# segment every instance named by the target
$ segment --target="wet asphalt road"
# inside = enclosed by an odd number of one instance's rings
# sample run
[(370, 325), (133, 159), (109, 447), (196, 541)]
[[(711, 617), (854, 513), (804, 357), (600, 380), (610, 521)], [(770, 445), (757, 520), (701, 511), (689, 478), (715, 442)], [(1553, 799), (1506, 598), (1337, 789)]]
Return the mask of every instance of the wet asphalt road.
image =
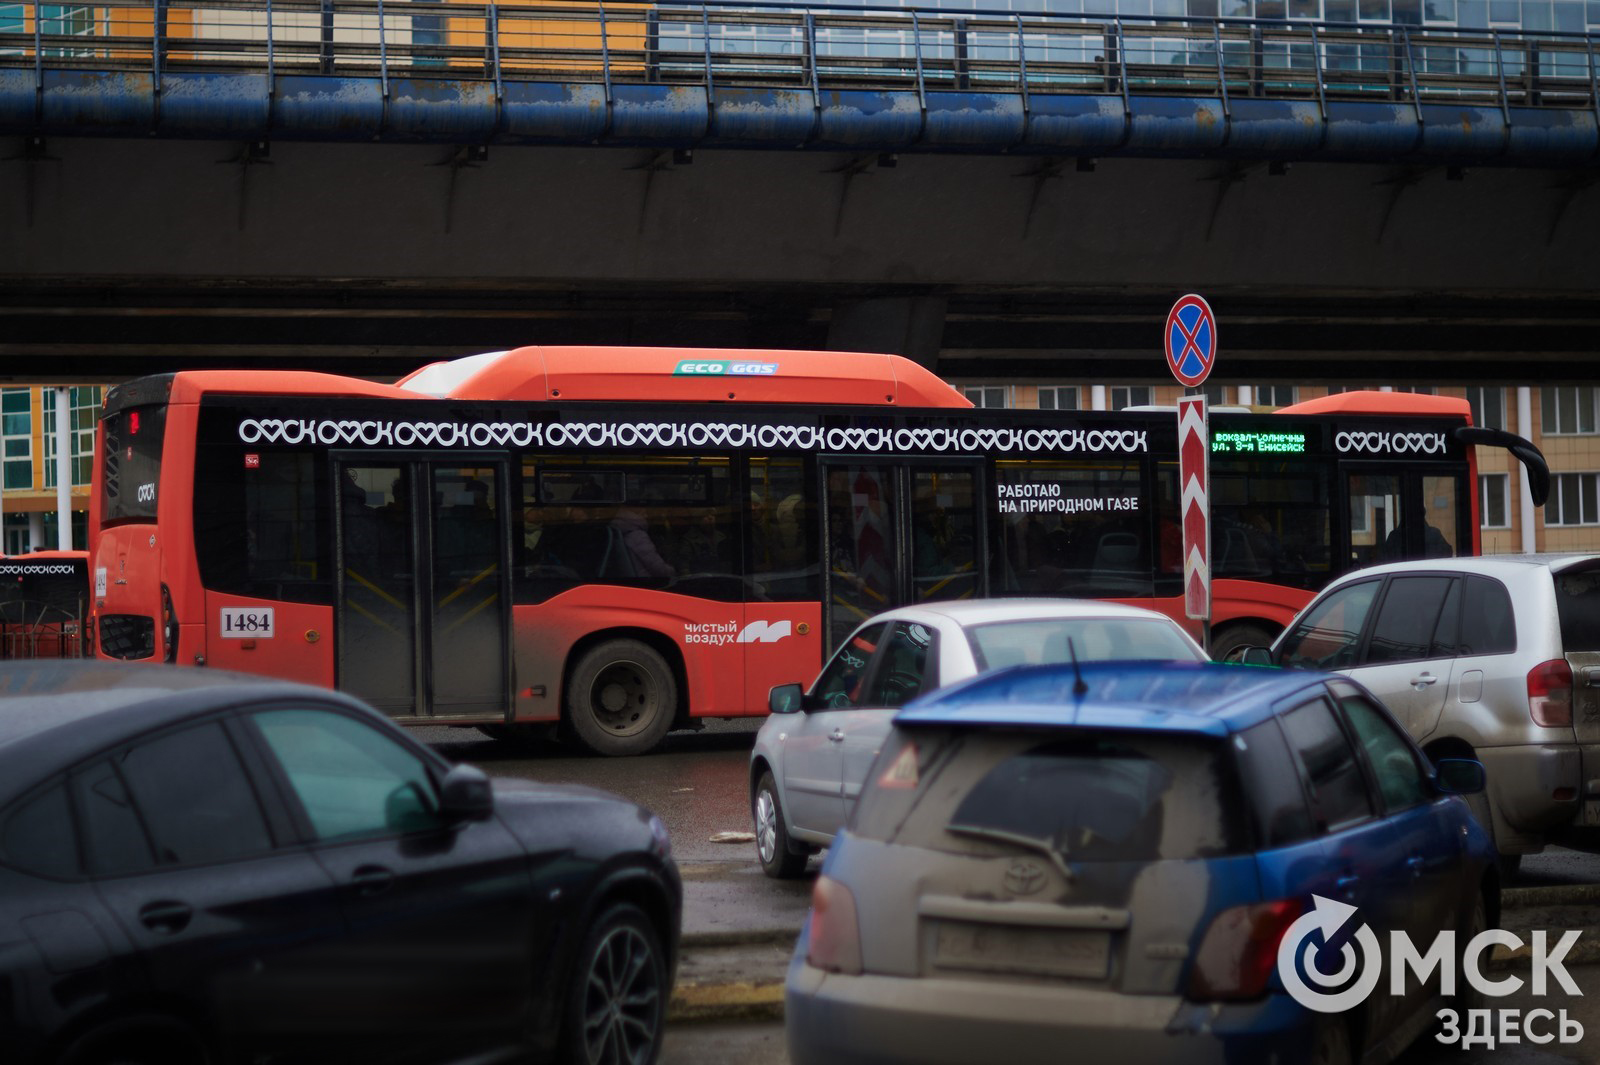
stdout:
[[(528, 748), (490, 739), (473, 729), (427, 728), (419, 736), (449, 759), (474, 763), (489, 773), (551, 782), (584, 784), (620, 794), (655, 811), (666, 824), (685, 883), (684, 935), (707, 933), (799, 932), (809, 904), (811, 878), (780, 882), (764, 877), (756, 860), (753, 841), (713, 842), (719, 834), (752, 832), (747, 781), (749, 754), (760, 718), (710, 723), (703, 732), (670, 734), (657, 751), (643, 757), (616, 759), (595, 758), (550, 743)], [(812, 859), (812, 869), (820, 867), (820, 858)]]
[(549, 743), (527, 748), (491, 739), (474, 729), (434, 727), (419, 729), (416, 735), (450, 760), (471, 762), (490, 773), (552, 782), (584, 784), (620, 794), (655, 811), (667, 824), (679, 862), (754, 860), (753, 844), (717, 844), (709, 841), (718, 831), (751, 832), (747, 779), (749, 752), (762, 719), (711, 722), (703, 733), (671, 733), (658, 750), (642, 757), (611, 759), (593, 757)]
[[(747, 758), (762, 717), (709, 722), (704, 732), (673, 732), (653, 754), (635, 758), (615, 759), (595, 758), (551, 744), (532, 748), (515, 746), (490, 739), (474, 729), (431, 727), (419, 729), (417, 735), (448, 759), (476, 763), (487, 772), (555, 782), (581, 783), (618, 793), (655, 811), (668, 826), (679, 863), (745, 862), (755, 874), (749, 890), (766, 893), (783, 887), (761, 877), (754, 861), (753, 843), (722, 844), (710, 841), (719, 832), (750, 832)], [(1586, 853), (1552, 847), (1542, 854), (1526, 857), (1515, 886), (1587, 883), (1600, 883), (1600, 853)]]

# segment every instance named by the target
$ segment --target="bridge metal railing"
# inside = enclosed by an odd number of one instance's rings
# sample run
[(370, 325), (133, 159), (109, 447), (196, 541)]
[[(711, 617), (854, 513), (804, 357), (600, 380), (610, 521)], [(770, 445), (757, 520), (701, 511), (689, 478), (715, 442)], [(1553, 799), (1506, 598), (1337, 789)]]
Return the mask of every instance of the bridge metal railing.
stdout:
[(1588, 34), (1224, 18), (1155, 17), (764, 3), (458, 3), (427, 0), (109, 0), (91, 5), (6, 5), (0, 13), (0, 67), (33, 67), (42, 86), (46, 69), (107, 69), (164, 72), (193, 71), (291, 73), (488, 81), (498, 89), (507, 79), (576, 82), (700, 85), (711, 94), (724, 87), (790, 88), (811, 94), (840, 89), (913, 89), (920, 97), (941, 90), (1054, 94), (1167, 95), (1254, 98), (1317, 100), (1358, 100), (1593, 109), (1600, 119), (1600, 37)]

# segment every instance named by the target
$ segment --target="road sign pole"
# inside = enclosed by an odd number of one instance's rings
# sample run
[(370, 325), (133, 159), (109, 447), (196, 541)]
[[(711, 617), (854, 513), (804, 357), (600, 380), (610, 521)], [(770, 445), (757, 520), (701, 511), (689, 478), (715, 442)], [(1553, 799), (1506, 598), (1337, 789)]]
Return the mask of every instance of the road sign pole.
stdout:
[(1207, 407), (1204, 395), (1182, 396), (1178, 401), (1179, 471), (1185, 608), (1186, 616), (1203, 622), (1206, 638), (1209, 643), (1210, 594), (1209, 525), (1209, 432)]
[(1189, 293), (1177, 299), (1166, 320), (1163, 347), (1169, 367), (1177, 381), (1190, 391), (1178, 400), (1179, 474), (1185, 616), (1201, 622), (1203, 645), (1209, 650), (1210, 637), (1211, 591), (1209, 508), (1209, 429), (1206, 397), (1196, 391), (1212, 371), (1218, 351), (1216, 318), (1204, 297)]

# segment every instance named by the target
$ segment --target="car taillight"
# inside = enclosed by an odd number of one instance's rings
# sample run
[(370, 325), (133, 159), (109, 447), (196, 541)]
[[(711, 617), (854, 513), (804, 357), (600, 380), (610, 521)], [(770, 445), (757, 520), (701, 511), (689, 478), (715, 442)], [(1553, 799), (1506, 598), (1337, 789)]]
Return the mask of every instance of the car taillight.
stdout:
[(819, 875), (815, 883), (812, 898), (809, 946), (806, 963), (816, 968), (846, 974), (859, 974), (862, 970), (860, 940), (855, 901), (849, 889), (829, 876)]
[(1306, 909), (1302, 900), (1284, 899), (1271, 902), (1234, 907), (1223, 911), (1214, 918), (1204, 937), (1190, 974), (1188, 997), (1195, 1001), (1246, 1000), (1263, 995), (1275, 966), (1280, 941), (1290, 926)]
[(164, 659), (168, 664), (176, 661), (178, 650), (179, 627), (168, 586), (164, 582), (161, 586), (161, 615), (164, 644)]
[(1532, 667), (1527, 676), (1527, 689), (1531, 716), (1535, 723), (1544, 727), (1568, 727), (1572, 726), (1573, 677), (1570, 665), (1565, 659), (1553, 659)]

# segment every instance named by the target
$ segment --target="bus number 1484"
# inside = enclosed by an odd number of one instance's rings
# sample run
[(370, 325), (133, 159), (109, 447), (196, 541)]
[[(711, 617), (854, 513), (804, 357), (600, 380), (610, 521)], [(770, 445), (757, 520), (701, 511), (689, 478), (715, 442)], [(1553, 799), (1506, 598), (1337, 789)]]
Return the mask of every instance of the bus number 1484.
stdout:
[(226, 638), (270, 638), (274, 636), (274, 608), (221, 608), (220, 617), (221, 637)]

